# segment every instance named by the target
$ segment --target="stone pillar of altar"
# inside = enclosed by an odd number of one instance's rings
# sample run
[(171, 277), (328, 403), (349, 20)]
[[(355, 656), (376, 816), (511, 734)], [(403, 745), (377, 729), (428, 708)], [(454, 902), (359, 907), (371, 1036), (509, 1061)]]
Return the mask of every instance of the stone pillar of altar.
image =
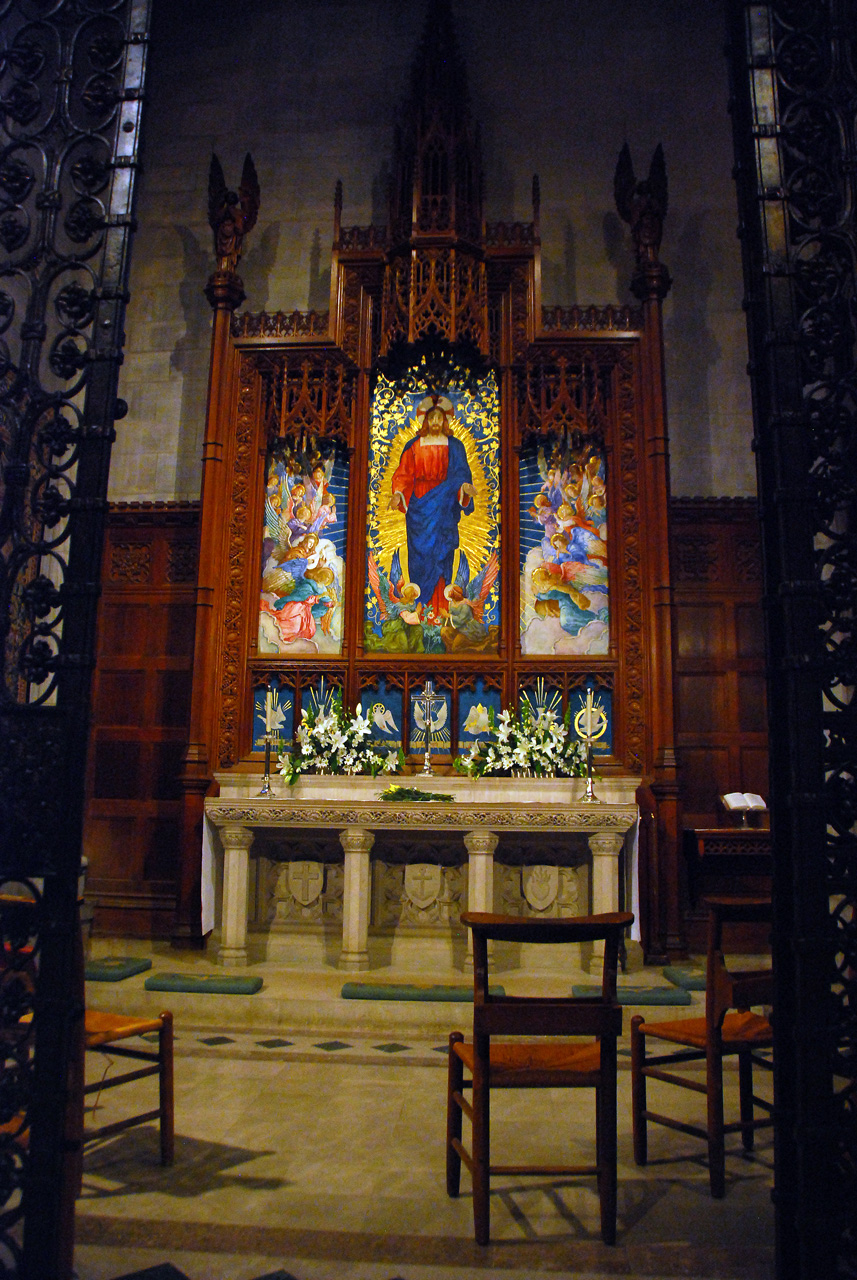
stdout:
[(253, 832), (247, 828), (239, 825), (226, 825), (220, 828), (220, 836), (224, 852), (222, 898), (221, 941), (216, 959), (219, 964), (229, 967), (243, 966), (247, 964), (248, 883), (249, 853), (253, 843)]
[[(592, 866), (591, 909), (593, 914), (617, 912), (619, 908), (619, 887), (618, 862), (624, 843), (624, 833), (611, 832), (593, 832), (587, 837), (592, 855)], [(590, 973), (600, 975), (603, 967), (604, 940), (593, 942), (593, 949), (589, 969)]]
[(370, 853), (375, 838), (372, 833), (362, 828), (349, 827), (340, 833), (340, 841), (344, 850), (344, 875), (342, 945), (338, 967), (345, 970), (354, 971), (369, 969), (368, 934), (370, 896)]
[[(467, 910), (491, 913), (494, 908), (493, 885), (493, 856), (498, 843), (498, 834), (487, 830), (473, 830), (464, 835), (464, 842), (468, 852), (468, 897)], [(473, 970), (472, 933), (468, 930), (465, 970)]]

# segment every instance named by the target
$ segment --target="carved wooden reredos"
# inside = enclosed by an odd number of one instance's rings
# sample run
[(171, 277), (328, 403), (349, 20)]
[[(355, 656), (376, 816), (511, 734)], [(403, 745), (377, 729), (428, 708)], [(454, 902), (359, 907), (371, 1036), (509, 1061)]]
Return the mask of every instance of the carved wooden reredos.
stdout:
[[(638, 266), (632, 286), (640, 307), (542, 307), (538, 181), (534, 178), (532, 222), (486, 221), (479, 146), (446, 0), (432, 0), (407, 99), (396, 129), (386, 226), (344, 226), (342, 185), (336, 186), (329, 312), (237, 313), (244, 291), (236, 271), (244, 233), (255, 219), (256, 176), (249, 162), (238, 195), (223, 191), (211, 201), (218, 265), (207, 290), (215, 312), (203, 480), (200, 585), (191, 743), (184, 779), (187, 795), (200, 797), (214, 772), (258, 756), (258, 691), (273, 682), (300, 706), (321, 676), (342, 689), (346, 704), (377, 695), (378, 682), (401, 698), (403, 747), (421, 759), (422, 743), (411, 745), (407, 709), (428, 676), (448, 698), (452, 741), (438, 763), (456, 753), (464, 710), (475, 694), (511, 707), (523, 693), (553, 700), (560, 712), (587, 687), (609, 700), (611, 742), (600, 766), (643, 775), (667, 796), (674, 781), (666, 517), (668, 489), (660, 308), (670, 280), (657, 255), (667, 190), (657, 155), (647, 183), (636, 183), (626, 152), (616, 172), (617, 203), (634, 236)], [(379, 387), (392, 395), (445, 397), (490, 387), (496, 406), (496, 470), (483, 466), (497, 514), (493, 546), (500, 564), (490, 625), (457, 634), (447, 619), (435, 648), (409, 650), (366, 629), (372, 594), (367, 581), (367, 528), (379, 506), (378, 477), (383, 469), (372, 413)], [(338, 652), (320, 651), (272, 652), (259, 642), (259, 606), (270, 460), (277, 452), (294, 466), (339, 465), (348, 482), (343, 575), (326, 606), (342, 631)], [(595, 618), (592, 593), (570, 594), (599, 640), (588, 649), (578, 638), (541, 652), (535, 639), (523, 641), (524, 526), (530, 519), (520, 494), (536, 491), (552, 461), (557, 469), (541, 488), (581, 475), (589, 460), (606, 520), (597, 568), (609, 586), (609, 609)], [(532, 634), (565, 635), (567, 600), (553, 561), (542, 572), (556, 590), (533, 586)], [(434, 618), (423, 591), (421, 620)]]

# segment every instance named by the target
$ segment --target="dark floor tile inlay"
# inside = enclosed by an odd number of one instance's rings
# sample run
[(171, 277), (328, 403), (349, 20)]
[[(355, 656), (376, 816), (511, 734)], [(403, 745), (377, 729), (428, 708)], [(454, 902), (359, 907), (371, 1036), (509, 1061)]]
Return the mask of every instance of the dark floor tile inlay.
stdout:
[(216, 1046), (234, 1043), (234, 1039), (227, 1036), (213, 1036), (209, 1037), (200, 1037), (199, 1042), (208, 1046)]
[(387, 1053), (396, 1053), (410, 1050), (410, 1046), (393, 1042), (390, 1043), (372, 1046), (377, 1050)]
[(275, 1038), (260, 1041), (256, 1041), (257, 1046), (269, 1049), (283, 1048), (292, 1046), (294, 1042), (288, 1040)]
[(326, 1051), (336, 1051), (353, 1047), (350, 1044), (336, 1040), (332, 1041), (319, 1043), (312, 1047)]
[(189, 1280), (185, 1273), (179, 1270), (170, 1263), (163, 1263), (152, 1267), (126, 1274), (116, 1280)]

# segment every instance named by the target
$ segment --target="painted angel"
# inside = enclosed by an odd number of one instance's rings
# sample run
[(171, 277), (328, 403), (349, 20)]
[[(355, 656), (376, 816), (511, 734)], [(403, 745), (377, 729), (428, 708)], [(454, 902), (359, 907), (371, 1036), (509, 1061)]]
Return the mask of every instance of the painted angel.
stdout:
[(398, 553), (394, 554), (389, 578), (370, 551), (368, 558), (368, 572), (369, 582), (376, 599), (378, 608), (382, 621), (399, 619), (406, 624), (419, 625), (421, 606), (416, 602), (421, 591), (416, 584), (403, 582)]
[(483, 621), (485, 602), (499, 574), (499, 563), (496, 551), (492, 551), (485, 565), (471, 581), (469, 564), (464, 552), (460, 553), (458, 569), (455, 582), (443, 592), (448, 604), (448, 620), (451, 627), (470, 641), (479, 645), (487, 638), (488, 630)]

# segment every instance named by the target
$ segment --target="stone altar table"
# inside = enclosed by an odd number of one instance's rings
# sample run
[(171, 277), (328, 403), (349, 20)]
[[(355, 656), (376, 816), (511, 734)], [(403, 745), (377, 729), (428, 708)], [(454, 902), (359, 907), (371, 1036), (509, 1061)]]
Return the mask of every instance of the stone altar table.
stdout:
[[(219, 963), (229, 967), (247, 964), (248, 883), (249, 861), (255, 832), (327, 828), (337, 830), (344, 853), (344, 879), (341, 969), (355, 971), (369, 968), (370, 855), (376, 830), (460, 832), (467, 852), (468, 880), (467, 908), (474, 911), (493, 911), (493, 859), (500, 832), (586, 835), (591, 855), (591, 912), (615, 912), (619, 906), (619, 859), (627, 833), (634, 828), (638, 816), (635, 795), (640, 779), (627, 777), (606, 778), (597, 782), (600, 803), (581, 803), (585, 779), (489, 778), (475, 780), (460, 776), (353, 777), (305, 775), (291, 788), (284, 780), (272, 779), (273, 797), (259, 797), (260, 775), (241, 773), (216, 774), (221, 795), (205, 800), (206, 817), (217, 829), (222, 847)], [(380, 791), (395, 783), (453, 795), (452, 802), (386, 802), (379, 799)], [(600, 971), (600, 958), (595, 955), (592, 966)]]

